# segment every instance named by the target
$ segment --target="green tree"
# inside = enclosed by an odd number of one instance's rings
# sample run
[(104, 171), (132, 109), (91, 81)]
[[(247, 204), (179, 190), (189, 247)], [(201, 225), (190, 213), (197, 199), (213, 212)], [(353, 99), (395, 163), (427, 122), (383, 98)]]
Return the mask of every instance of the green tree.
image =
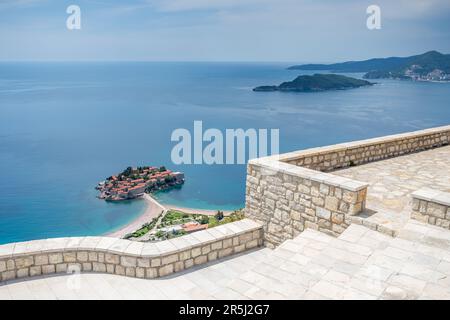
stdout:
[(208, 224), (209, 222), (209, 217), (206, 215), (202, 215), (200, 222), (200, 224)]
[(223, 211), (218, 210), (216, 214), (215, 215), (216, 220), (220, 221), (221, 220), (224, 218), (224, 214)]

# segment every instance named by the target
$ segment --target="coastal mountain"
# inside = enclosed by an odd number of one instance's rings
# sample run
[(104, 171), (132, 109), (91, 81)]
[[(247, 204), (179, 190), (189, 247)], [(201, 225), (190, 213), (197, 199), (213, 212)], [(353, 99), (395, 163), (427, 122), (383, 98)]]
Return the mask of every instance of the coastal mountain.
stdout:
[(287, 69), (294, 70), (326, 70), (334, 72), (365, 72), (364, 78), (369, 79), (379, 79), (383, 78), (398, 79), (406, 79), (426, 81), (450, 81), (450, 54), (445, 54), (435, 51), (430, 51), (423, 54), (407, 57), (378, 58), (362, 61), (353, 61), (331, 64), (308, 64), (291, 66)]
[(260, 86), (253, 89), (253, 91), (278, 91), (301, 92), (315, 92), (331, 90), (340, 90), (354, 88), (359, 88), (357, 87), (372, 85), (373, 83), (363, 80), (353, 78), (341, 75), (331, 74), (315, 74), (313, 75), (305, 75), (299, 76), (292, 81), (284, 82), (278, 86)]

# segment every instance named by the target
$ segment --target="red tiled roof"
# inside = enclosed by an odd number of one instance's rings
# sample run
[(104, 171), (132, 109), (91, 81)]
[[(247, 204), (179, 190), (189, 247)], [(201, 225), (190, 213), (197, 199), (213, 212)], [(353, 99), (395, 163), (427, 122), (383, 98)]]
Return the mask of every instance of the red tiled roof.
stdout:
[(187, 224), (183, 225), (183, 230), (189, 233), (192, 232), (203, 230), (208, 228), (208, 224), (192, 224), (190, 225)]

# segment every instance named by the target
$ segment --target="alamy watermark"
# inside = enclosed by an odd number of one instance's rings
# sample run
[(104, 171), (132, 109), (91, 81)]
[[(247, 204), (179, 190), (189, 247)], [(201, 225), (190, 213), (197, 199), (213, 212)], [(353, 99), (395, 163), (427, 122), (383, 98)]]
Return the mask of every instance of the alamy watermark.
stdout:
[(381, 29), (381, 8), (377, 5), (371, 5), (367, 7), (366, 12), (369, 15), (366, 21), (366, 25), (369, 30), (376, 30)]
[(174, 164), (244, 164), (251, 159), (271, 155), (275, 155), (279, 153), (279, 129), (256, 129), (252, 128), (246, 129), (226, 129), (224, 134), (221, 130), (214, 128), (210, 128), (203, 131), (203, 121), (194, 121), (193, 134), (188, 129), (182, 128), (175, 129), (171, 135), (171, 141), (178, 143), (172, 148), (171, 155), (171, 159)]
[(67, 271), (66, 272), (69, 276), (66, 281), (66, 287), (70, 290), (77, 290), (81, 289), (81, 267), (78, 265), (73, 264), (69, 264), (67, 267)]
[(81, 28), (81, 10), (79, 6), (77, 5), (71, 5), (67, 7), (66, 12), (69, 16), (66, 21), (66, 26), (68, 30), (80, 30)]

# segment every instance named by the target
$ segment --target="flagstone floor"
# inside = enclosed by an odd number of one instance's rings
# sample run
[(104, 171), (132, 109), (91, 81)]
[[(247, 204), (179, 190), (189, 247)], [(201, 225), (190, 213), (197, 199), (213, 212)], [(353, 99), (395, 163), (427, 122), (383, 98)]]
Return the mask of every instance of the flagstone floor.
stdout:
[(446, 192), (450, 192), (450, 146), (446, 146), (434, 149), (357, 166), (333, 172), (335, 174), (360, 181), (369, 183), (366, 207), (368, 210), (361, 215), (362, 218), (374, 224), (380, 224), (391, 230), (398, 231), (408, 222), (411, 210), (411, 193), (424, 187), (435, 189)]

